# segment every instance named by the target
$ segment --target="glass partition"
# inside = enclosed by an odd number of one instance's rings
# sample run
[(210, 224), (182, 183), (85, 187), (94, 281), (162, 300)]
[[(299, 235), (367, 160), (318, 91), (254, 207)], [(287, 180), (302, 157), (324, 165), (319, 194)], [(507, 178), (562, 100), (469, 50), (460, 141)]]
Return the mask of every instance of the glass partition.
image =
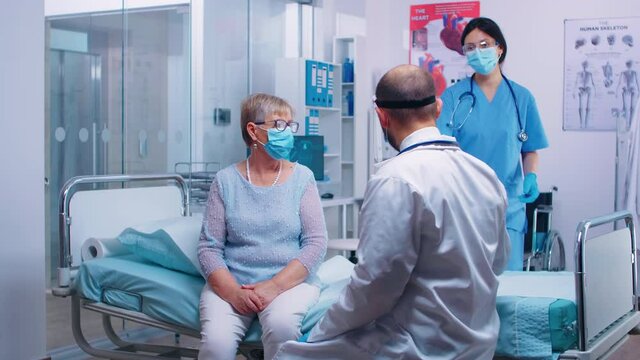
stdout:
[(193, 137), (192, 148), (193, 152), (192, 173), (190, 179), (192, 186), (192, 211), (203, 211), (211, 180), (216, 171), (243, 158), (245, 154), (244, 145), (241, 140), (239, 122), (241, 100), (248, 95), (248, 60), (249, 56), (248, 39), (248, 0), (232, 1), (213, 0), (202, 2), (202, 10), (198, 17), (194, 19), (194, 29), (200, 29), (201, 37), (194, 44), (194, 78)]
[(122, 172), (127, 174), (175, 172), (175, 164), (179, 162), (190, 162), (190, 156), (190, 21), (189, 4), (166, 7), (145, 8), (129, 10), (129, 1), (125, 0), (123, 44), (123, 110), (122, 157)]
[(174, 172), (177, 162), (191, 162), (191, 83), (190, 4), (130, 9), (125, 0), (118, 9), (101, 9), (95, 12), (49, 17), (46, 21), (48, 47), (47, 60), (48, 75), (46, 136), (47, 154), (47, 243), (50, 275), (54, 273), (58, 256), (58, 234), (57, 217), (59, 191), (69, 178), (80, 175), (158, 173)]
[[(91, 1), (74, 2), (83, 9), (76, 13), (46, 17), (47, 44), (46, 59), (47, 72), (46, 109), (46, 220), (47, 276), (52, 282), (58, 263), (58, 201), (60, 189), (69, 178), (80, 175), (161, 173), (174, 172), (177, 162), (191, 163), (191, 23), (189, 2), (160, 6), (140, 7), (140, 1)], [(63, 349), (73, 344), (70, 318), (63, 318), (68, 307), (60, 302), (47, 300), (47, 311), (51, 320), (47, 324), (47, 349)], [(89, 335), (104, 336), (97, 320), (88, 315)], [(73, 1), (49, 1), (49, 6), (72, 10)], [(120, 329), (135, 332), (135, 327), (123, 322)]]

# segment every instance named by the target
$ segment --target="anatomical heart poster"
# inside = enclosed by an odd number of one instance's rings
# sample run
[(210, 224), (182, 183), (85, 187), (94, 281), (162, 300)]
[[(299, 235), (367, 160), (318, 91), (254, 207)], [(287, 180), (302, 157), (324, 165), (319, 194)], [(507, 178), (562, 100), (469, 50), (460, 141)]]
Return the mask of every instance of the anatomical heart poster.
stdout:
[(629, 128), (638, 103), (640, 89), (640, 17), (629, 17), (625, 18), (613, 18), (565, 20), (563, 129), (568, 130), (616, 130), (619, 125), (621, 130)]
[(467, 66), (465, 57), (462, 52), (461, 39), (462, 32), (469, 20), (479, 16), (480, 5), (479, 1), (457, 2), (429, 4), (410, 6), (410, 63), (421, 67), (429, 71), (433, 76), (435, 82), (437, 95), (440, 96), (447, 87), (472, 74), (471, 68)]

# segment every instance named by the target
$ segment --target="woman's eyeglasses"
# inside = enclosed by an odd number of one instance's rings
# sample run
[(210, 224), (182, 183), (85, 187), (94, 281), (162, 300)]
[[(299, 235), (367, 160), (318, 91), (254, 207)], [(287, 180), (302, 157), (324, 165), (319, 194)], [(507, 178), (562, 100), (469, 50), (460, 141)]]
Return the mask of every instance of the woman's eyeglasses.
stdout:
[(295, 133), (297, 132), (299, 127), (299, 123), (294, 121), (288, 121), (281, 119), (274, 119), (276, 120), (266, 121), (268, 122), (262, 121), (258, 121), (254, 122), (254, 124), (259, 125), (263, 124), (272, 123), (274, 124), (274, 128), (279, 131), (284, 131), (287, 127), (288, 126), (294, 134)]

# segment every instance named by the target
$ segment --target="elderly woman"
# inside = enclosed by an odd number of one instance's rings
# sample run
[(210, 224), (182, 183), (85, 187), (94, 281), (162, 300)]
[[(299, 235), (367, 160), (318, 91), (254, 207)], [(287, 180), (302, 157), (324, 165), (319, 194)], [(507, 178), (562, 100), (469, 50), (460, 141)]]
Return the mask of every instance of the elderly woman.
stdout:
[(298, 123), (292, 121), (293, 109), (284, 99), (264, 94), (254, 94), (243, 100), (241, 114), (241, 127), (243, 139), (252, 152), (245, 160), (219, 171), (211, 187), (199, 245), (199, 260), (207, 282), (201, 294), (200, 310), (202, 339), (199, 359), (235, 359), (238, 344), (257, 315), (261, 324), (265, 359), (271, 359), (282, 343), (299, 337), (302, 319), (309, 308), (318, 300), (319, 292), (315, 271), (326, 253), (326, 231), (321, 203), (312, 172), (305, 166), (287, 161), (293, 145), (293, 132), (297, 131)]

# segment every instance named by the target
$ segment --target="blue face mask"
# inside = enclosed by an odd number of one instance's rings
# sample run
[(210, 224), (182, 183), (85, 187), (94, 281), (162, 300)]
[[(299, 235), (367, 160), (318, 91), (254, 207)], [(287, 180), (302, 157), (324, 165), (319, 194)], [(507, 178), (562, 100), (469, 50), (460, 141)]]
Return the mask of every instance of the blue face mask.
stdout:
[(497, 54), (496, 47), (491, 47), (484, 49), (480, 49), (478, 48), (466, 54), (468, 64), (472, 67), (474, 71), (483, 75), (487, 75), (493, 71), (498, 62), (498, 58)]
[(266, 144), (263, 143), (258, 140), (258, 141), (264, 148), (268, 155), (277, 160), (282, 160), (280, 159), (288, 160), (292, 149), (294, 145), (294, 137), (291, 130), (288, 126), (284, 131), (279, 131), (273, 127), (267, 131), (268, 136), (268, 140)]

